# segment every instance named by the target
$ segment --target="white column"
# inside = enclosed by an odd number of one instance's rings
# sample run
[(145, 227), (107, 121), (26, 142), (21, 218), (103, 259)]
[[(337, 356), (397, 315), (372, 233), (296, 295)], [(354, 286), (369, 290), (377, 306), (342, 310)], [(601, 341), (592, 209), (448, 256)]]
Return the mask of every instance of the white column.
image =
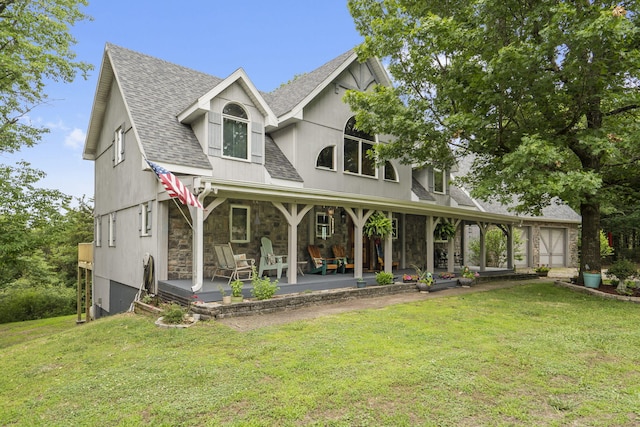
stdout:
[(434, 234), (435, 226), (437, 219), (431, 216), (426, 216), (426, 234), (425, 238), (426, 246), (426, 258), (427, 256), (426, 265), (426, 271), (433, 272), (435, 267), (434, 258)]
[[(384, 267), (385, 272), (392, 272), (393, 263), (392, 258), (393, 260), (392, 246), (393, 240), (391, 234), (384, 236), (384, 263), (385, 269)], [(390, 210), (387, 214), (387, 218), (392, 221), (392, 213)]]
[(354, 277), (358, 278), (363, 276), (363, 259), (362, 255), (363, 235), (363, 227), (369, 217), (374, 211), (370, 210), (366, 212), (361, 208), (357, 208), (353, 209), (348, 207), (344, 209), (350, 216), (354, 225)]
[(297, 235), (298, 225), (304, 217), (313, 207), (313, 205), (307, 205), (298, 212), (298, 205), (294, 203), (289, 205), (289, 209), (279, 202), (271, 202), (283, 215), (287, 221), (288, 225), (288, 245), (287, 262), (288, 266), (287, 270), (288, 284), (297, 284)]

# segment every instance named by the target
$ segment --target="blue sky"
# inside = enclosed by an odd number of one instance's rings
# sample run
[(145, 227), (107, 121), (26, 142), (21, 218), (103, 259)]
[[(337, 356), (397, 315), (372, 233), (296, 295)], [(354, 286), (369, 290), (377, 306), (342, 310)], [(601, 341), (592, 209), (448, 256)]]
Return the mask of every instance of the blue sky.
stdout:
[(82, 160), (82, 152), (105, 43), (109, 42), (222, 78), (226, 77), (238, 68), (243, 68), (259, 90), (268, 92), (297, 75), (310, 71), (359, 44), (363, 39), (357, 32), (345, 0), (302, 1), (298, 0), (235, 0), (187, 0), (180, 2), (136, 0), (95, 0), (83, 9), (94, 20), (81, 22), (70, 30), (79, 43), (74, 48), (78, 59), (95, 65), (86, 81), (79, 76), (72, 84), (48, 84), (45, 90), (49, 97), (49, 102), (36, 108), (29, 116), (31, 122), (51, 128), (40, 144), (12, 155), (0, 152), (0, 163), (12, 164), (21, 159), (28, 161), (34, 167), (46, 172), (47, 177), (40, 182), (40, 187), (56, 189), (75, 197), (93, 197), (93, 162)]

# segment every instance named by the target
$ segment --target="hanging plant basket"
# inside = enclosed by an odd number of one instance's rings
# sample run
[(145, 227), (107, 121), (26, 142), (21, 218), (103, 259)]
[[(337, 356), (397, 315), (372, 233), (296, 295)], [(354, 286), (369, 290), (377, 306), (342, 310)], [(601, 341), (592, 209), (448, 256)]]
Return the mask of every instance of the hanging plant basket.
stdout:
[(451, 238), (455, 237), (456, 233), (456, 227), (452, 224), (448, 222), (438, 223), (435, 228), (434, 232), (434, 236), (435, 236), (440, 240), (448, 240)]
[(363, 228), (363, 233), (368, 237), (377, 236), (383, 238), (390, 235), (392, 232), (392, 223), (391, 219), (387, 218), (382, 212), (376, 210), (369, 218), (365, 224)]

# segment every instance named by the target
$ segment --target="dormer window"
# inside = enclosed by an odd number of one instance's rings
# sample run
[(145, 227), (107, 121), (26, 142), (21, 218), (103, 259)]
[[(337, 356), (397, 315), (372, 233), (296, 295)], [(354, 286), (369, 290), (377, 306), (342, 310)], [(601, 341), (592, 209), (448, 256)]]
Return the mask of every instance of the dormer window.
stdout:
[(373, 177), (377, 177), (377, 170), (375, 166), (375, 162), (367, 156), (367, 151), (372, 149), (376, 138), (355, 128), (356, 121), (354, 116), (346, 123), (344, 134), (344, 172)]
[(335, 170), (335, 146), (324, 147), (317, 157), (316, 166), (317, 168)]
[(445, 194), (445, 190), (446, 180), (445, 171), (438, 169), (433, 168), (433, 184), (434, 192), (437, 193)]
[(238, 104), (230, 103), (223, 108), (223, 146), (222, 153), (223, 157), (229, 157), (237, 159), (248, 160), (249, 147), (248, 144), (248, 116), (244, 108)]

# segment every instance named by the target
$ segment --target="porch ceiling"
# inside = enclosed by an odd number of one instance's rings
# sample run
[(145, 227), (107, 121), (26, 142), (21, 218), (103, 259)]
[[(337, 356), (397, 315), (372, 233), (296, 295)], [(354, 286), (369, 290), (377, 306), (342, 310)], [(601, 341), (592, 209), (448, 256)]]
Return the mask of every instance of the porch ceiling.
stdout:
[(523, 217), (489, 213), (467, 208), (445, 206), (429, 203), (413, 201), (407, 201), (353, 193), (342, 193), (323, 190), (287, 187), (253, 183), (249, 184), (213, 179), (209, 177), (201, 177), (201, 183), (210, 182), (212, 190), (211, 195), (216, 197), (243, 198), (254, 200), (287, 203), (322, 205), (380, 210), (411, 214), (461, 219), (474, 222), (478, 221), (505, 224), (517, 224), (528, 219)]

